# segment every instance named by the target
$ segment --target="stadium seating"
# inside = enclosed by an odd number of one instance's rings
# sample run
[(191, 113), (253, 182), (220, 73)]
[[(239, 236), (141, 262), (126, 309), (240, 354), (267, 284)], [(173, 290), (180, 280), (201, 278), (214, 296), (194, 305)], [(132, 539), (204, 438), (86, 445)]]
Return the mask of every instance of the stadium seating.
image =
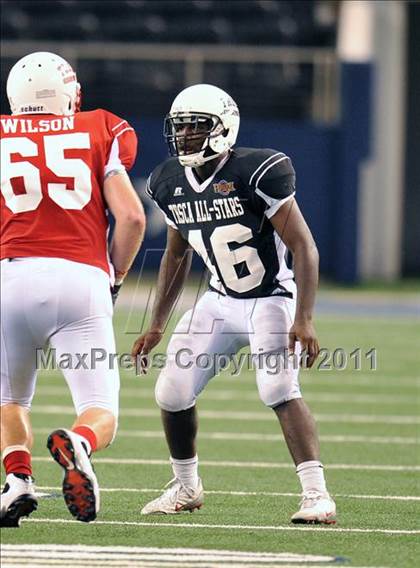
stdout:
[(243, 1), (199, 0), (154, 0), (98, 1), (84, 0), (28, 1), (16, 0), (12, 2), (4, 2), (2, 18), (2, 36), (6, 39), (42, 39), (128, 41), (198, 43), (251, 43), (271, 45), (289, 45), (324, 46), (333, 45), (335, 34), (335, 16), (333, 3), (306, 1), (249, 0)]
[[(212, 0), (129, 0), (123, 1), (63, 0), (49, 1), (15, 0), (2, 3), (1, 34), (5, 40), (79, 42), (136, 42), (163, 45), (167, 43), (188, 44), (290, 46), (332, 47), (335, 43), (336, 11), (334, 3), (325, 1), (261, 0), (232, 1)], [(77, 63), (79, 77), (84, 86), (85, 107), (103, 106), (104, 94), (111, 102), (111, 108), (115, 113), (137, 114), (140, 107), (143, 115), (151, 116), (165, 112), (174, 93), (185, 85), (185, 71), (183, 62), (107, 60), (88, 60), (80, 58)], [(205, 79), (226, 89), (241, 101), (241, 110), (244, 115), (259, 117), (294, 118), (309, 118), (313, 66), (295, 63), (280, 64), (205, 62)], [(2, 66), (2, 81), (10, 68), (6, 58)], [(126, 88), (121, 89), (122, 78)], [(6, 101), (2, 98), (2, 109)]]

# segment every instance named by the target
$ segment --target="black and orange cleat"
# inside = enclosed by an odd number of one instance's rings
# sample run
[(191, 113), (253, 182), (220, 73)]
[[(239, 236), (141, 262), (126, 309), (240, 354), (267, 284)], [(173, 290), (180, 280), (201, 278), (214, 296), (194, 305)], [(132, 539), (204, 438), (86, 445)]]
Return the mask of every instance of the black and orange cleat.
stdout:
[(84, 522), (90, 522), (96, 519), (97, 513), (99, 511), (100, 499), (98, 482), (87, 452), (80, 440), (78, 435), (71, 431), (64, 429), (59, 429), (52, 432), (48, 438), (47, 446), (53, 458), (64, 470), (64, 475), (62, 488), (65, 501), (70, 513), (78, 520)]

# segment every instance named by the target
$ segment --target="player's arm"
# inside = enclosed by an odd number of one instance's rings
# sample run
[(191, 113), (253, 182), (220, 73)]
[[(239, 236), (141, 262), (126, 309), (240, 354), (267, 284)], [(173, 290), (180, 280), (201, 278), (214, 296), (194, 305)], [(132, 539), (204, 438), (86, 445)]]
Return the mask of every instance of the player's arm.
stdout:
[(167, 235), (167, 245), (160, 266), (157, 283), (156, 296), (153, 307), (151, 322), (148, 331), (140, 336), (135, 342), (132, 349), (132, 355), (135, 359), (139, 354), (143, 355), (140, 361), (143, 371), (146, 366), (148, 353), (159, 343), (162, 338), (167, 321), (175, 303), (184, 286), (185, 282), (190, 270), (192, 257), (193, 254), (188, 242), (183, 238), (178, 230), (168, 226)]
[(291, 198), (279, 208), (270, 220), (279, 236), (293, 255), (294, 274), (297, 285), (297, 304), (295, 320), (290, 332), (289, 348), (294, 351), (295, 342), (299, 340), (303, 349), (307, 354), (307, 366), (311, 367), (319, 353), (319, 345), (312, 321), (316, 292), (318, 285), (319, 257), (317, 248), (309, 228), (294, 198)]
[(116, 277), (115, 282), (117, 286), (120, 286), (125, 276), (129, 270), (140, 247), (143, 240), (146, 224), (146, 220), (142, 204), (135, 190), (132, 185), (128, 175), (124, 170), (112, 172), (105, 177), (104, 186), (104, 197), (109, 208), (115, 219), (115, 226), (112, 240), (110, 248), (110, 258), (115, 270)]

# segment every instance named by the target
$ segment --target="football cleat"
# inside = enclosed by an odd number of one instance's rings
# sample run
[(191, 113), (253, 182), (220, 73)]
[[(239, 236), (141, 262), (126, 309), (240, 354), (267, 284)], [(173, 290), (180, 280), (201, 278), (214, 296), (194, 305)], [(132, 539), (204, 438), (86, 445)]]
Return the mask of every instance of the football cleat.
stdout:
[(174, 478), (165, 486), (165, 490), (161, 496), (146, 504), (141, 511), (141, 515), (158, 514), (177, 514), (183, 511), (188, 511), (192, 512), (196, 509), (201, 509), (204, 499), (203, 486), (200, 478), (196, 489), (186, 487), (179, 479)]
[(328, 493), (322, 493), (315, 491), (310, 491), (305, 494), (303, 494), (299, 511), (294, 514), (291, 518), (292, 523), (299, 524), (336, 524), (336, 505)]
[(1, 494), (0, 517), (0, 527), (19, 527), (21, 518), (29, 516), (39, 506), (35, 494), (35, 487), (33, 479), (29, 476), (19, 474), (9, 473), (6, 478), (3, 490)]
[(78, 435), (71, 431), (64, 429), (60, 429), (52, 432), (48, 438), (47, 446), (53, 458), (64, 470), (64, 475), (62, 488), (65, 501), (70, 513), (78, 520), (85, 522), (93, 521), (96, 517), (99, 510), (100, 500), (98, 482), (91, 463), (86, 449), (80, 440)]

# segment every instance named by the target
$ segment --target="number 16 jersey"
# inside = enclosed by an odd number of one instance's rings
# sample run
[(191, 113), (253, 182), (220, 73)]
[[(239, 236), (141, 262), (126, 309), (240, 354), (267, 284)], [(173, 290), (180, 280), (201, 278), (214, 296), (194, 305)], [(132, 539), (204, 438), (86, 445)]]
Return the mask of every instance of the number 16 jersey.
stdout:
[(93, 111), (77, 113), (71, 116), (59, 116), (42, 114), (1, 116), (1, 258), (24, 257), (56, 257), (92, 265), (110, 273), (107, 249), (107, 233), (108, 227), (107, 208), (103, 195), (103, 185), (106, 174), (114, 170), (129, 170), (135, 161), (137, 146), (137, 138), (133, 128), (124, 120), (105, 110), (98, 109)]
[(151, 174), (146, 185), (146, 191), (162, 211), (169, 226), (179, 230), (182, 236), (203, 259), (211, 274), (210, 288), (222, 294), (238, 298), (253, 298), (280, 295), (292, 297), (295, 286), (292, 272), (287, 266), (285, 258), (287, 248), (269, 220), (283, 205), (292, 200), (295, 193), (295, 174), (290, 158), (280, 152), (269, 149), (235, 148), (219, 163), (213, 175), (202, 183), (197, 179), (192, 168), (181, 166), (177, 158), (172, 158), (159, 165)]

